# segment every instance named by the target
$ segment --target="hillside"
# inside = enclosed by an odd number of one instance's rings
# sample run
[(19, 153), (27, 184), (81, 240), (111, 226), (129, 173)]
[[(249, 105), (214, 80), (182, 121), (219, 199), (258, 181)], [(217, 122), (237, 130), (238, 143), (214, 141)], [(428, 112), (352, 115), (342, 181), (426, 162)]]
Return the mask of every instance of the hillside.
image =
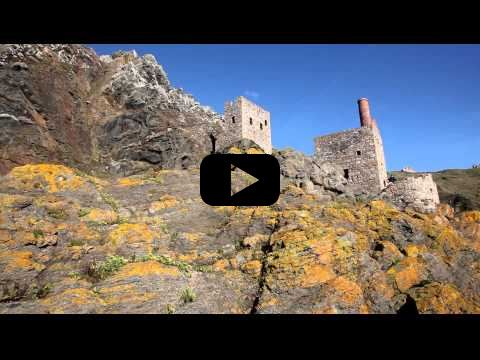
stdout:
[[(451, 169), (432, 173), (433, 178), (437, 185), (438, 190), (441, 202), (452, 206), (456, 211), (475, 210), (480, 209), (480, 168), (470, 169)], [(412, 174), (401, 172), (391, 172), (390, 175), (400, 178), (404, 176), (412, 176)]]
[[(407, 206), (397, 207), (377, 194), (358, 193), (345, 178), (343, 168), (328, 162), (321, 162), (292, 149), (272, 151), (280, 165), (281, 194), (276, 204), (264, 207), (207, 206), (200, 198), (199, 163), (211, 151), (235, 154), (259, 154), (263, 151), (249, 139), (231, 143), (220, 115), (199, 104), (192, 96), (172, 86), (161, 66), (151, 54), (139, 57), (133, 52), (100, 56), (81, 45), (0, 45), (0, 313), (158, 313), (165, 314), (210, 313), (260, 314), (273, 313), (342, 314), (349, 313), (480, 313), (480, 211), (455, 212), (448, 204), (440, 204), (433, 213), (424, 213)], [(448, 172), (435, 174), (446, 195), (459, 193), (467, 199), (474, 193), (478, 173)], [(234, 193), (252, 182), (251, 177), (233, 169), (231, 186)]]

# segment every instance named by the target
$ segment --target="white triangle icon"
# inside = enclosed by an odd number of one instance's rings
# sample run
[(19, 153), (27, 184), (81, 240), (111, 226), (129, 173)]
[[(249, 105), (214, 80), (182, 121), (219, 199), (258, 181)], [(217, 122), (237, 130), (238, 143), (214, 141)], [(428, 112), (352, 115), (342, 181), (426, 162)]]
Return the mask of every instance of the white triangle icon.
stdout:
[[(248, 187), (259, 181), (259, 179), (241, 169), (238, 166), (234, 165), (236, 168), (237, 169), (241, 171), (242, 175), (246, 174), (251, 177), (255, 179), (256, 180), (252, 183), (239, 190), (234, 192), (233, 188), (232, 190), (232, 194), (230, 195), (234, 195)], [(231, 185), (232, 183), (233, 170), (231, 173)]]

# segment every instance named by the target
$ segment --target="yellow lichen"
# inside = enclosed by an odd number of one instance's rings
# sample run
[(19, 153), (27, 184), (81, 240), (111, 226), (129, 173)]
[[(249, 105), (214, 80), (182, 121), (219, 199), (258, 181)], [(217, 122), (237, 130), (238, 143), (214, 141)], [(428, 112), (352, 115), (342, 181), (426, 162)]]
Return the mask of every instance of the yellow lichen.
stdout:
[(143, 185), (145, 182), (146, 181), (140, 178), (135, 178), (129, 177), (131, 178), (122, 178), (117, 180), (116, 184), (117, 186), (126, 187)]
[(221, 272), (226, 270), (229, 265), (229, 261), (224, 259), (222, 259), (215, 262), (212, 267), (214, 271), (218, 271)]
[(200, 233), (183, 233), (183, 237), (187, 240), (191, 242), (197, 242), (202, 238), (204, 234)]
[(139, 243), (137, 242), (151, 243), (154, 239), (155, 235), (149, 228), (146, 224), (141, 223), (139, 224), (125, 223), (123, 224), (119, 224), (117, 228), (111, 231), (108, 235), (107, 239), (108, 243), (113, 245), (118, 246), (125, 243)]
[(265, 153), (261, 150), (254, 148), (250, 148), (245, 152), (248, 154), (263, 154)]
[(112, 277), (115, 282), (115, 280), (133, 277), (142, 277), (154, 275), (163, 275), (176, 277), (182, 275), (176, 266), (167, 266), (160, 263), (156, 261), (144, 261), (146, 262), (131, 263), (124, 266)]
[(351, 305), (363, 300), (363, 296), (362, 289), (354, 282), (348, 279), (343, 276), (340, 276), (329, 282), (329, 286), (331, 286), (339, 296), (339, 300), (346, 304)]
[(168, 208), (174, 207), (178, 203), (177, 199), (173, 196), (169, 195), (165, 195), (161, 197), (159, 201), (154, 201), (150, 206), (150, 212), (155, 212)]
[(305, 287), (309, 287), (324, 283), (332, 279), (336, 276), (332, 269), (328, 266), (317, 264), (309, 264), (304, 267), (304, 273), (300, 275), (298, 279), (300, 286)]
[(267, 235), (259, 234), (255, 234), (255, 235), (244, 238), (242, 241), (243, 246), (251, 247), (252, 248), (256, 246), (256, 245), (266, 241), (268, 238), (268, 236)]
[(34, 270), (38, 272), (42, 271), (45, 267), (45, 266), (32, 260), (33, 253), (29, 251), (5, 251), (0, 253), (0, 263), (4, 265), (3, 271), (9, 273), (7, 272), (14, 271), (19, 269), (26, 270)]
[(57, 192), (71, 190), (73, 191), (88, 188), (88, 181), (84, 178), (79, 176), (71, 169), (62, 165), (44, 164), (36, 164), (34, 165), (26, 165), (14, 168), (7, 175), (4, 180), (7, 186), (11, 186), (19, 190), (25, 190), (29, 191), (37, 189), (42, 189), (49, 192)]
[(98, 208), (94, 208), (92, 209), (88, 209), (88, 213), (80, 218), (82, 221), (99, 223), (112, 224), (117, 222), (118, 220), (118, 215), (115, 211), (102, 209)]
[(401, 260), (399, 264), (394, 267), (390, 268), (386, 273), (394, 276), (395, 282), (399, 290), (403, 292), (409, 289), (413, 286), (419, 283), (423, 279), (424, 267), (415, 257), (408, 257)]
[(242, 265), (241, 269), (246, 272), (255, 276), (259, 276), (261, 272), (262, 266), (261, 262), (257, 260), (251, 260), (253, 261), (249, 261)]

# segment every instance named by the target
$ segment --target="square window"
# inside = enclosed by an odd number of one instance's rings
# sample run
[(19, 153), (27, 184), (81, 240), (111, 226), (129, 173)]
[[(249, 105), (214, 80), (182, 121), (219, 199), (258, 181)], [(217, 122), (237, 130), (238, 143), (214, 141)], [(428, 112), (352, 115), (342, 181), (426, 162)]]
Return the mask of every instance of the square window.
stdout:
[(361, 151), (359, 150), (357, 151), (356, 152), (357, 156), (360, 156), (361, 155)]

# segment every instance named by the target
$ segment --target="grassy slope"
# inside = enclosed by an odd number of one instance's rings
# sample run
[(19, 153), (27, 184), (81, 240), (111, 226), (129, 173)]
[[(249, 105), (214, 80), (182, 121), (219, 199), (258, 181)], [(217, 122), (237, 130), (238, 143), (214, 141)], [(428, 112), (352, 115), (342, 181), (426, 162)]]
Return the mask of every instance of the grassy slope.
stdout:
[[(450, 169), (432, 173), (434, 180), (437, 185), (441, 202), (450, 204), (459, 211), (467, 210), (480, 209), (480, 168), (475, 169)], [(398, 178), (415, 175), (394, 171), (389, 174)]]

